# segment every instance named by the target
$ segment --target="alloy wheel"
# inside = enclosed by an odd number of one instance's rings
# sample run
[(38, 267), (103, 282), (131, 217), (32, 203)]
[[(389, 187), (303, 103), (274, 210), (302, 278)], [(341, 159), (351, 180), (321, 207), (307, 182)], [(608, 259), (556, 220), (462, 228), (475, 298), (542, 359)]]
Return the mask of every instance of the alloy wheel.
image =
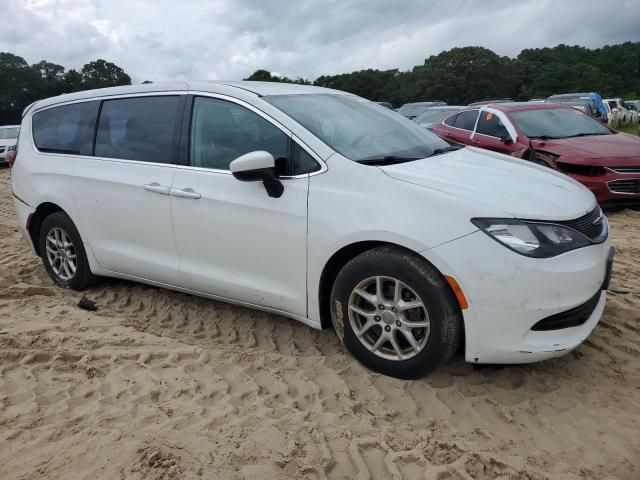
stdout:
[(406, 360), (420, 353), (427, 343), (430, 332), (430, 322), (427, 310), (422, 300), (413, 289), (396, 278), (384, 276), (376, 276), (365, 279), (354, 288), (349, 299), (348, 314), (351, 327), (356, 337), (369, 351), (382, 358), (395, 361)]
[(54, 273), (63, 281), (69, 281), (75, 275), (77, 268), (77, 260), (76, 251), (69, 235), (62, 229), (58, 227), (54, 227), (47, 232), (46, 241), (46, 253), (48, 261)]

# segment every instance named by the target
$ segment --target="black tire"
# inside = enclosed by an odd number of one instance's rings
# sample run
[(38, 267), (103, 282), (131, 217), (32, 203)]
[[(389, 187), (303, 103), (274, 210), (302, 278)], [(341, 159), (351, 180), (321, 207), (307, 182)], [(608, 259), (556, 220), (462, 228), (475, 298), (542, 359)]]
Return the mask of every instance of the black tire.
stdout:
[[(39, 250), (45, 269), (54, 282), (61, 287), (76, 290), (83, 290), (95, 283), (97, 279), (91, 272), (82, 240), (78, 231), (73, 222), (67, 214), (63, 212), (55, 212), (46, 217), (43, 221), (40, 227), (38, 243), (39, 243)], [(55, 228), (60, 229), (66, 233), (71, 240), (76, 257), (76, 269), (72, 276), (68, 279), (62, 278), (59, 274), (55, 272), (47, 254), (47, 246), (46, 241), (48, 233)]]
[[(423, 377), (448, 360), (457, 351), (462, 335), (462, 315), (456, 298), (442, 275), (429, 263), (417, 255), (393, 246), (384, 246), (374, 248), (359, 255), (347, 263), (339, 273), (334, 283), (330, 297), (332, 320), (336, 331), (346, 347), (358, 361), (372, 370), (394, 377), (404, 379), (413, 379)], [(392, 360), (383, 358), (366, 347), (356, 335), (349, 319), (349, 299), (353, 291), (362, 281), (375, 276), (391, 277), (402, 282), (419, 296), (428, 314), (430, 325), (430, 330), (425, 344), (419, 352), (410, 358)], [(381, 321), (379, 328), (387, 328)]]

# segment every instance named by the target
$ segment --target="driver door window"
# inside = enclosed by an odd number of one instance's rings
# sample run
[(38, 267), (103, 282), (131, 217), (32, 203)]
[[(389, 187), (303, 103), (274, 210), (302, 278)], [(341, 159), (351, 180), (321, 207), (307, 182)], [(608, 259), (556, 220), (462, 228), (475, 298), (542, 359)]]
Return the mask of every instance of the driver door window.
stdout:
[(507, 129), (499, 118), (493, 112), (483, 112), (479, 118), (476, 132), (479, 134), (500, 138), (504, 136), (509, 136)]
[(272, 154), (275, 159), (287, 157), (289, 137), (279, 129), (257, 114), (241, 106), (225, 100), (201, 97), (194, 98), (191, 128), (190, 166), (224, 170), (229, 170), (229, 166), (232, 161), (242, 155), (257, 150), (263, 150)]

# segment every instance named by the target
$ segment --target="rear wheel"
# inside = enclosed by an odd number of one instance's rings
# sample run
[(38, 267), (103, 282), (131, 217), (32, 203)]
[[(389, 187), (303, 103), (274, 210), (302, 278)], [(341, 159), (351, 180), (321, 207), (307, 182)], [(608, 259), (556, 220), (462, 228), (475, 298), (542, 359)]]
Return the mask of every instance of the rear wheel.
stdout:
[(378, 372), (400, 378), (415, 378), (423, 376), (437, 368), (441, 363), (449, 359), (458, 347), (461, 333), (461, 315), (456, 300), (441, 274), (423, 259), (414, 254), (392, 247), (385, 246), (370, 250), (356, 257), (346, 264), (337, 277), (332, 290), (331, 301), (332, 318), (337, 333), (349, 351), (364, 365)]
[(45, 269), (51, 278), (60, 286), (77, 290), (83, 290), (95, 282), (96, 278), (91, 272), (81, 238), (75, 226), (69, 216), (63, 212), (55, 212), (45, 218), (40, 228), (39, 249)]

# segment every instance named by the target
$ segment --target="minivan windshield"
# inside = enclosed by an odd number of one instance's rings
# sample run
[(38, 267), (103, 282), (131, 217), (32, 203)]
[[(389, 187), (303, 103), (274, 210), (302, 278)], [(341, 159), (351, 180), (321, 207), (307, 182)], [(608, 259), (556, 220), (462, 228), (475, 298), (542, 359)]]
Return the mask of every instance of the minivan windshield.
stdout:
[(0, 128), (0, 139), (17, 139), (19, 134), (19, 128), (17, 127), (12, 127), (10, 128)]
[(530, 138), (564, 138), (593, 135), (608, 135), (612, 132), (601, 123), (593, 119), (588, 115), (574, 108), (569, 107), (567, 108), (551, 108), (516, 111), (511, 112), (510, 116), (524, 134)]
[(356, 96), (340, 94), (295, 94), (291, 95), (273, 95), (262, 98), (295, 120), (340, 154), (353, 161), (361, 161), (390, 158), (405, 159), (418, 159), (430, 156), (437, 150), (447, 149), (450, 145), (432, 133), (392, 111)]

